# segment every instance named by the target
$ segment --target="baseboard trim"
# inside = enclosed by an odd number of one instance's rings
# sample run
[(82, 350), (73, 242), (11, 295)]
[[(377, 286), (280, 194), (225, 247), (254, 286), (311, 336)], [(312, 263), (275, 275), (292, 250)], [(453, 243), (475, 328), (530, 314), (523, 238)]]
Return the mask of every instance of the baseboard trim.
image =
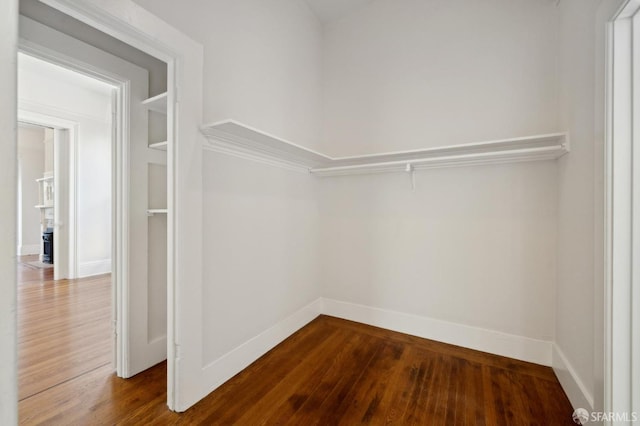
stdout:
[(186, 404), (185, 409), (194, 404), (244, 369), (274, 347), (321, 314), (337, 317), (412, 335), (503, 356), (548, 366), (552, 366), (552, 342), (538, 340), (520, 336), (394, 311), (323, 298), (319, 298), (202, 368), (203, 379), (190, 402)]
[(240, 372), (256, 360), (321, 314), (322, 303), (321, 299), (317, 299), (264, 331), (209, 364), (203, 368), (203, 375), (205, 379), (200, 383), (207, 384), (200, 391), (198, 397), (195, 402), (203, 398), (215, 389)]
[(77, 278), (84, 278), (86, 277), (104, 274), (111, 273), (111, 259), (104, 259), (102, 260), (86, 262), (78, 264)]
[(26, 245), (18, 246), (18, 248), (17, 252), (19, 256), (40, 254), (41, 250), (41, 245), (39, 244), (35, 244), (31, 245)]
[(553, 347), (553, 369), (563, 389), (567, 395), (574, 409), (580, 408), (584, 408), (589, 411), (593, 411), (594, 403), (593, 395), (588, 390), (565, 355), (558, 345), (554, 342)]
[(330, 299), (323, 299), (323, 310), (324, 314), (433, 340), (503, 356), (530, 362), (547, 366), (551, 366), (552, 358), (552, 342), (519, 336), (482, 328), (469, 326), (410, 314)]

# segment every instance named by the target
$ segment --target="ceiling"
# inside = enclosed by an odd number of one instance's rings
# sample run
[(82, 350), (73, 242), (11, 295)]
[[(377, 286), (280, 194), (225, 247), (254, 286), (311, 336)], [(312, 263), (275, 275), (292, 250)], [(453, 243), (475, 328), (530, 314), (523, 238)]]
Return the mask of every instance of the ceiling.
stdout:
[(374, 0), (305, 0), (323, 24), (330, 22), (350, 13), (372, 2)]

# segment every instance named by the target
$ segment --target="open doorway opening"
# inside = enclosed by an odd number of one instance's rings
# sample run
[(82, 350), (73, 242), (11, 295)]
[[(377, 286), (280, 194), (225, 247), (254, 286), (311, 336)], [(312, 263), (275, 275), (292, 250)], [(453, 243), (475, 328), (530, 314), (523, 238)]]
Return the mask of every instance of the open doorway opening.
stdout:
[(18, 141), (18, 205), (19, 255), (18, 306), (19, 401), (23, 401), (55, 388), (89, 372), (104, 368), (113, 370), (115, 345), (111, 319), (112, 307), (112, 172), (113, 118), (111, 112), (115, 86), (21, 53), (18, 57), (19, 136)]
[[(128, 378), (159, 364), (161, 370), (167, 367), (161, 364), (167, 357), (167, 179), (167, 147), (169, 143), (167, 124), (167, 94), (150, 91), (149, 70), (22, 16), (20, 22), (21, 41), (18, 74), (18, 108), (20, 121), (53, 127), (54, 150), (52, 224), (55, 259), (53, 277), (45, 276), (34, 286), (38, 289), (19, 298), (19, 335), (29, 336), (19, 343), (19, 363), (20, 412), (37, 422), (53, 421), (46, 404), (58, 398), (67, 398), (92, 380), (104, 381), (120, 386), (117, 377)], [(36, 306), (37, 318), (29, 315), (29, 304)], [(51, 381), (38, 380), (38, 375), (48, 372)], [(167, 372), (159, 382), (165, 394)], [(58, 347), (60, 362), (56, 362), (52, 349)], [(30, 349), (28, 342), (41, 349), (43, 354)]]
[(53, 129), (43, 126), (26, 122), (18, 122), (18, 129), (17, 145), (18, 153), (18, 212), (17, 247), (16, 252), (20, 261), (36, 269), (50, 269), (54, 267), (53, 241), (52, 237), (53, 225)]

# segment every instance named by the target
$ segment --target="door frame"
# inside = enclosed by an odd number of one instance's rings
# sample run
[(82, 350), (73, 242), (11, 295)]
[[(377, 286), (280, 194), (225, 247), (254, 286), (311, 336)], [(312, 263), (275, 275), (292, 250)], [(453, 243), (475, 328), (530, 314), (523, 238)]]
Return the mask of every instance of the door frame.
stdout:
[(198, 132), (202, 122), (203, 47), (130, 0), (40, 0), (45, 4), (167, 63), (168, 76), (167, 87), (167, 119), (168, 131), (167, 160), (167, 326), (167, 404), (173, 411), (184, 411), (201, 398), (200, 380), (203, 363), (202, 358), (203, 327), (202, 322), (202, 226), (202, 145), (205, 138)]
[[(605, 278), (604, 347), (604, 412), (632, 415), (640, 413), (640, 259), (640, 156), (640, 117), (636, 114), (640, 106), (640, 0), (626, 0), (606, 24), (605, 149), (605, 218)], [(604, 424), (613, 424), (611, 420)]]
[[(114, 339), (113, 364), (119, 377), (129, 377), (127, 360), (129, 336), (128, 329), (129, 289), (128, 261), (129, 253), (128, 238), (129, 208), (129, 155), (130, 151), (129, 124), (129, 110), (128, 103), (130, 87), (129, 81), (101, 69), (66, 56), (58, 52), (30, 41), (20, 39), (18, 48), (20, 52), (110, 84), (115, 88), (111, 107), (113, 114), (111, 181), (112, 199), (111, 220), (112, 224), (111, 247), (112, 269), (111, 277), (112, 299), (112, 323)], [(53, 110), (43, 114), (36, 106), (19, 106), (18, 119), (48, 126), (58, 130), (68, 130), (70, 134), (68, 150), (69, 173), (68, 180), (68, 199), (62, 199), (58, 190), (63, 183), (62, 168), (57, 163), (54, 167), (54, 182), (56, 186), (54, 208), (57, 212), (61, 203), (68, 203), (70, 213), (63, 218), (55, 216), (56, 223), (61, 219), (69, 221), (67, 270), (69, 278), (77, 278), (77, 254), (76, 245), (77, 229), (76, 174), (77, 170), (78, 122), (64, 118), (66, 112)], [(60, 163), (62, 153), (59, 146), (54, 149), (54, 161)], [(58, 279), (61, 274), (54, 269), (54, 279)]]
[[(18, 104), (18, 120), (54, 129), (54, 228), (58, 230), (61, 219), (66, 229), (65, 243), (63, 245), (60, 236), (60, 232), (54, 232), (59, 236), (54, 238), (54, 252), (57, 260), (54, 269), (54, 280), (77, 278), (77, 259), (76, 240), (77, 232), (76, 178), (77, 166), (76, 161), (78, 126), (77, 122), (64, 118), (65, 113), (61, 110), (59, 114), (54, 111), (43, 112), (38, 106)], [(68, 131), (68, 137), (66, 143), (60, 140), (59, 131)], [(67, 176), (62, 177), (66, 165), (69, 172)]]

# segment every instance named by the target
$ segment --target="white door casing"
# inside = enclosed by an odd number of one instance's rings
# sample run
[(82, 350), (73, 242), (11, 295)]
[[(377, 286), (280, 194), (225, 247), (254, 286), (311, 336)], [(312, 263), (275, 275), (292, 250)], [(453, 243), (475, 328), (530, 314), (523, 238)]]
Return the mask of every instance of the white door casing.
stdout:
[(4, 142), (0, 144), (0, 196), (3, 201), (0, 205), (0, 272), (3, 276), (2, 285), (2, 296), (0, 300), (0, 338), (2, 342), (0, 346), (0, 424), (7, 425), (18, 424), (17, 396), (17, 377), (16, 280), (16, 259), (15, 255), (17, 220), (17, 141), (16, 137), (17, 117), (17, 100), (15, 94), (17, 90), (17, 80), (16, 76), (17, 60), (16, 52), (18, 24), (17, 20), (18, 10), (18, 0), (5, 0), (0, 3), (0, 93), (4, 93), (0, 100), (0, 131), (3, 136)]
[(62, 66), (108, 82), (117, 86), (115, 114), (116, 127), (112, 153), (113, 161), (114, 194), (113, 199), (113, 290), (116, 343), (116, 367), (119, 377), (129, 377), (167, 358), (166, 332), (161, 338), (152, 339), (147, 335), (150, 328), (148, 312), (150, 295), (148, 281), (146, 206), (147, 194), (147, 150), (146, 145), (148, 129), (147, 113), (141, 102), (148, 97), (148, 72), (136, 66), (26, 18), (20, 17), (21, 33), (20, 48), (25, 52)]
[(75, 250), (75, 244), (71, 244), (75, 239), (75, 215), (71, 212), (75, 211), (75, 206), (73, 193), (75, 189), (74, 180), (75, 169), (72, 165), (75, 151), (75, 133), (73, 128), (54, 128), (54, 135), (54, 225), (54, 280), (67, 279), (72, 279), (77, 277)]
[(75, 169), (74, 165), (78, 131), (78, 123), (68, 116), (66, 111), (53, 108), (49, 108), (39, 104), (18, 102), (18, 120), (40, 125), (54, 129), (54, 255), (55, 259), (54, 280), (65, 279), (73, 279), (77, 277), (77, 271), (75, 251), (76, 220), (75, 211)]
[(46, 4), (168, 63), (168, 93), (167, 198), (167, 298), (168, 312), (167, 403), (174, 411), (184, 411), (212, 390), (203, 377), (202, 270), (203, 256), (201, 251), (203, 219), (202, 214), (202, 146), (204, 139), (199, 130), (202, 120), (203, 47), (130, 0), (41, 0)]
[[(604, 411), (631, 418), (635, 412), (636, 418), (631, 424), (640, 424), (640, 369), (640, 247), (640, 116), (636, 113), (640, 107), (640, 0), (629, 0), (624, 3), (609, 23), (607, 46), (607, 64), (605, 194), (606, 198), (605, 235), (606, 250), (605, 263), (606, 276), (605, 297)], [(606, 421), (605, 424), (630, 424), (615, 419)]]

